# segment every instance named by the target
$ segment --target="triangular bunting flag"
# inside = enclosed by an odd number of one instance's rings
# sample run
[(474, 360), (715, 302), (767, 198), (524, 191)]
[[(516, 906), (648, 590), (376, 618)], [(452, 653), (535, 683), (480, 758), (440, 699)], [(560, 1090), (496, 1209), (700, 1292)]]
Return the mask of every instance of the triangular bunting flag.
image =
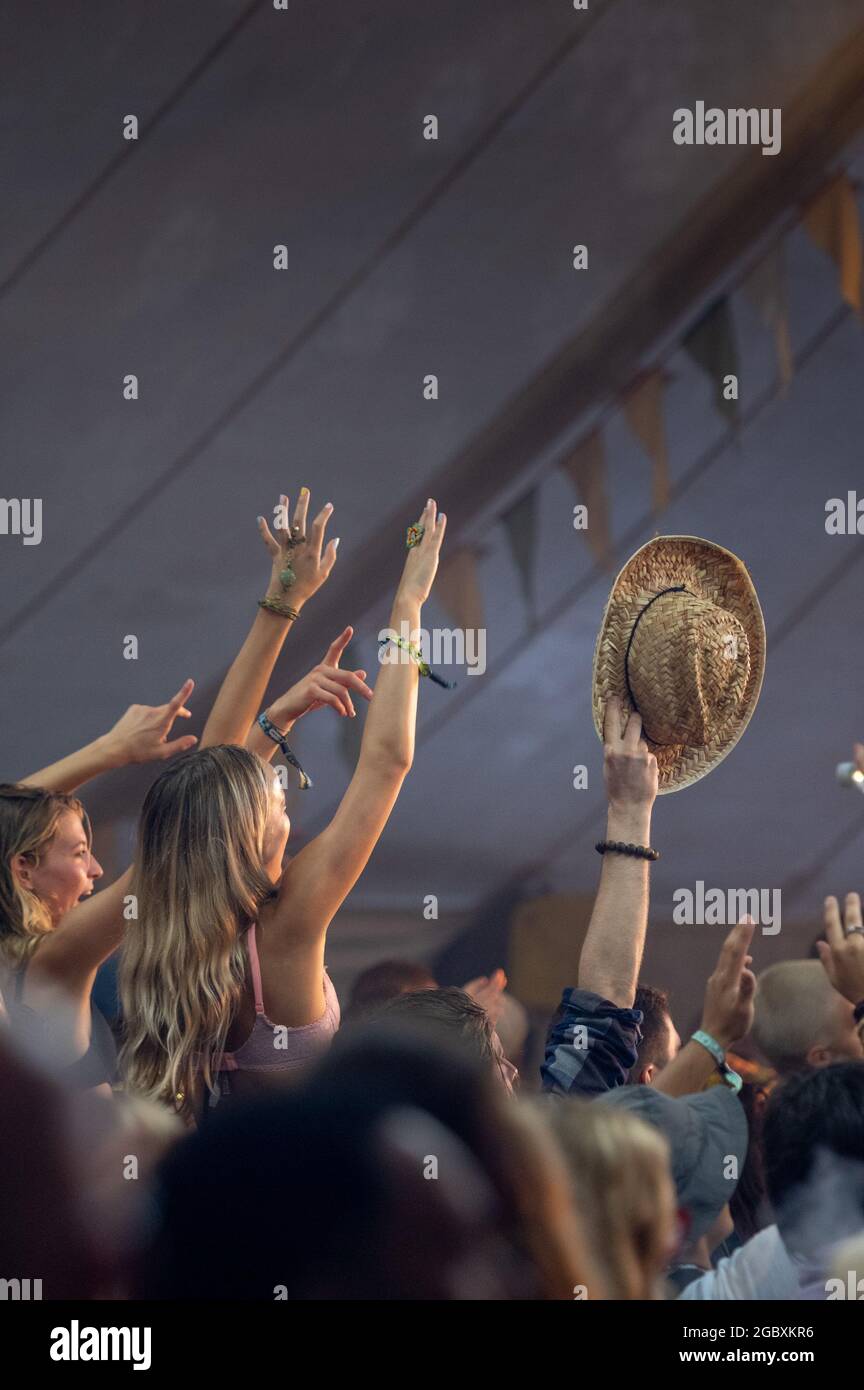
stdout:
[(654, 510), (659, 511), (668, 506), (670, 489), (668, 459), (663, 406), (665, 380), (661, 369), (654, 368), (642, 374), (629, 389), (621, 402), (623, 411), (628, 424), (653, 464), (652, 497)]
[(729, 376), (739, 377), (737, 349), (729, 299), (723, 297), (713, 302), (682, 341), (682, 346), (711, 380), (716, 407), (734, 426), (738, 416), (738, 399), (728, 399), (725, 380)]
[(484, 625), (484, 605), (478, 577), (478, 553), (471, 549), (463, 549), (456, 552), (442, 567), (436, 579), (434, 592), (436, 597), (455, 624), (463, 630), (480, 630)]
[(843, 173), (826, 186), (804, 211), (803, 223), (812, 240), (833, 259), (838, 269), (843, 300), (860, 314), (862, 306), (862, 247), (859, 210), (855, 192), (847, 174)]
[(782, 242), (777, 242), (754, 268), (742, 284), (742, 289), (757, 311), (762, 321), (774, 334), (781, 393), (785, 395), (792, 380), (794, 365), (789, 324), (784, 254)]
[(534, 560), (536, 545), (536, 490), (532, 489), (504, 513), (501, 519), (505, 527), (512, 556), (518, 571), (524, 596), (532, 618), (535, 612), (534, 575)]
[(574, 483), (580, 500), (587, 510), (587, 526), (585, 534), (595, 561), (605, 569), (610, 568), (612, 550), (611, 543), (608, 503), (605, 488), (605, 450), (601, 432), (598, 428), (582, 439), (562, 466)]

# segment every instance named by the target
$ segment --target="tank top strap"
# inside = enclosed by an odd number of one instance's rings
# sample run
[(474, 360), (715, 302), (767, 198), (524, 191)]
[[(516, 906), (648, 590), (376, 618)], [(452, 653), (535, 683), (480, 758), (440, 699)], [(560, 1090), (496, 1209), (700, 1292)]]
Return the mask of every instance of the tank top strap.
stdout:
[(264, 1016), (264, 1010), (262, 984), (259, 959), (256, 938), (256, 924), (253, 923), (248, 929), (246, 935), (246, 943), (253, 986), (256, 1016)]

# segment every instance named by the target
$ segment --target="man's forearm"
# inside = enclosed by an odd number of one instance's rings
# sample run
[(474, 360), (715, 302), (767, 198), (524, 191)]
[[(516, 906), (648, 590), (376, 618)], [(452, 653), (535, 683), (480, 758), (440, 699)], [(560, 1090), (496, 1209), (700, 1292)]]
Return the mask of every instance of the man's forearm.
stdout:
[(717, 1072), (717, 1063), (709, 1051), (699, 1043), (690, 1040), (682, 1047), (674, 1058), (658, 1072), (653, 1084), (655, 1089), (669, 1096), (678, 1097), (697, 1093), (705, 1089), (708, 1083)]
[[(579, 964), (579, 987), (599, 995), (620, 1007), (632, 1007), (641, 964), (647, 925), (649, 898), (649, 866), (647, 860), (616, 853), (608, 853), (603, 856), (600, 883)], [(650, 841), (651, 807), (620, 810), (610, 807), (607, 819), (606, 839), (648, 846)]]

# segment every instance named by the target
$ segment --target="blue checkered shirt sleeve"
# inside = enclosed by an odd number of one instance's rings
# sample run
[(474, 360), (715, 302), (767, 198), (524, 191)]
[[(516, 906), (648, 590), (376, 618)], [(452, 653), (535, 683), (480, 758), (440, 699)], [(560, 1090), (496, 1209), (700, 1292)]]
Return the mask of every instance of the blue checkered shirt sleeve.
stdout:
[(561, 1008), (549, 1028), (541, 1074), (543, 1091), (557, 1095), (580, 1095), (590, 1098), (627, 1083), (631, 1068), (636, 1064), (643, 1017), (641, 1010), (620, 1008), (591, 991), (569, 988), (563, 991)]

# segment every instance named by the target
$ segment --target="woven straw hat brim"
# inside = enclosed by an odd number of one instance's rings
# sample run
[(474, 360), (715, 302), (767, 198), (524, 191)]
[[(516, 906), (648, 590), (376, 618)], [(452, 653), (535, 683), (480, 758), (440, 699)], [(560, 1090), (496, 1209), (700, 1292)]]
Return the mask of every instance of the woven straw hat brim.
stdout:
[(624, 710), (633, 710), (625, 675), (625, 655), (633, 626), (641, 608), (660, 590), (679, 585), (733, 614), (743, 626), (749, 643), (750, 669), (738, 717), (731, 726), (709, 738), (704, 747), (648, 744), (658, 761), (660, 795), (679, 790), (701, 779), (729, 753), (741, 737), (755, 709), (761, 689), (765, 666), (766, 638), (763, 617), (756, 592), (745, 565), (733, 553), (716, 544), (695, 536), (660, 536), (646, 543), (627, 561), (615, 581), (603, 615), (594, 653), (592, 703), (595, 728), (602, 742), (604, 705), (610, 696), (618, 697)]

